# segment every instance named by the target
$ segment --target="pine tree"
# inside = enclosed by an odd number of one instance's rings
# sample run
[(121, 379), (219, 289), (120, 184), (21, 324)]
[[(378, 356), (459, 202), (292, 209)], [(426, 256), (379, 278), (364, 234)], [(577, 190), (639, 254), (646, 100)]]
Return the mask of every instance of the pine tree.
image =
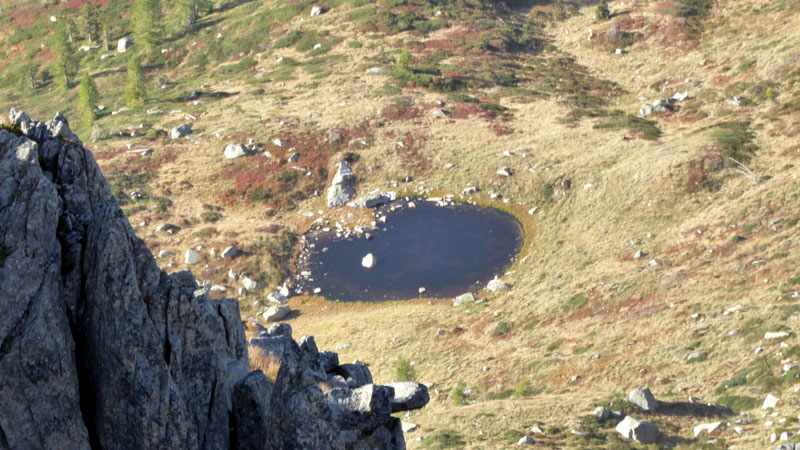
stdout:
[(95, 4), (91, 3), (85, 3), (82, 11), (83, 29), (86, 34), (87, 40), (90, 45), (99, 40), (101, 26), (99, 10)]
[(134, 37), (136, 45), (147, 54), (154, 53), (163, 36), (163, 19), (160, 0), (135, 0), (134, 11)]
[(610, 19), (610, 11), (606, 0), (600, 0), (595, 10), (596, 20), (601, 21), (606, 21)]
[(178, 9), (178, 15), (179, 19), (186, 28), (189, 28), (197, 22), (202, 16), (210, 11), (213, 5), (211, 0), (179, 0)]
[(78, 106), (83, 118), (85, 127), (90, 127), (96, 118), (96, 110), (99, 97), (99, 93), (96, 85), (88, 73), (84, 73), (81, 82), (79, 90), (79, 101)]
[(132, 108), (139, 106), (145, 103), (147, 95), (146, 90), (146, 82), (139, 56), (134, 54), (130, 59), (127, 68), (127, 76), (128, 84), (126, 92), (126, 100), (129, 107)]
[(53, 47), (56, 54), (56, 71), (58, 82), (65, 93), (70, 87), (70, 81), (77, 71), (77, 59), (75, 55), (75, 50), (69, 38), (69, 32), (67, 26), (63, 21), (59, 21), (53, 37)]

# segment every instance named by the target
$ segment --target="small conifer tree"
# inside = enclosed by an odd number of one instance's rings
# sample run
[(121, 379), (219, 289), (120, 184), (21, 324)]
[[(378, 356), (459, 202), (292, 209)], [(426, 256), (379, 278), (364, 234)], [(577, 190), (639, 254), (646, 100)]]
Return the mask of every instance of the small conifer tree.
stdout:
[(99, 98), (99, 93), (97, 87), (92, 78), (88, 73), (84, 73), (81, 82), (79, 90), (79, 102), (78, 106), (82, 116), (85, 126), (90, 127), (94, 122), (96, 118), (96, 111)]
[(129, 107), (134, 108), (145, 103), (147, 95), (146, 88), (146, 82), (139, 56), (135, 54), (131, 56), (131, 57), (128, 63), (127, 70), (127, 79), (126, 100)]
[(596, 18), (597, 21), (605, 21), (609, 20), (611, 16), (609, 8), (606, 0), (600, 0), (595, 10)]

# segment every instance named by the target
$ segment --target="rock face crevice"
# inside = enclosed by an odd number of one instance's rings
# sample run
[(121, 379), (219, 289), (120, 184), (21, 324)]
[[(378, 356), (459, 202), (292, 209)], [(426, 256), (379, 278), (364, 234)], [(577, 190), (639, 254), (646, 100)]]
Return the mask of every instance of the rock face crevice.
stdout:
[(262, 331), (251, 343), (279, 359), (282, 365), (273, 386), (262, 372), (249, 370), (247, 343), (236, 300), (211, 300), (189, 271), (168, 274), (160, 269), (143, 241), (136, 237), (91, 154), (70, 131), (68, 121), (60, 115), (44, 124), (32, 120), (24, 113), (12, 110), (10, 131), (0, 128), (0, 301), (4, 311), (0, 323), (0, 448), (119, 449), (148, 448), (215, 449), (238, 448), (405, 448), (399, 421), (391, 417), (394, 389), (357, 382), (335, 374), (339, 363), (327, 368), (311, 337), (295, 343), (286, 324)]

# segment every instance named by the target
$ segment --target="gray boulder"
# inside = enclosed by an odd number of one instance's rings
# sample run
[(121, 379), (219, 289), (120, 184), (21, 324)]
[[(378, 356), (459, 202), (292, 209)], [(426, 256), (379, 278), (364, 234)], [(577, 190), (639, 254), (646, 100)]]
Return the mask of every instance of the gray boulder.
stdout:
[(117, 51), (119, 53), (125, 53), (128, 49), (134, 45), (134, 39), (125, 37), (118, 40)]
[(290, 307), (286, 305), (277, 305), (269, 307), (263, 315), (265, 321), (271, 322), (275, 322), (279, 321), (283, 319), (291, 313)]
[(475, 301), (474, 295), (471, 293), (467, 293), (459, 295), (455, 298), (453, 302), (453, 306), (456, 307), (466, 303), (474, 303)]
[(658, 427), (654, 424), (636, 419), (630, 416), (626, 416), (615, 428), (617, 432), (623, 435), (626, 439), (645, 444), (649, 444), (656, 443), (660, 434)]
[(370, 194), (360, 197), (352, 202), (351, 205), (358, 208), (372, 208), (395, 201), (396, 195), (394, 192), (372, 192)]
[(633, 390), (628, 394), (627, 401), (636, 405), (643, 411), (652, 412), (656, 410), (658, 406), (658, 403), (649, 388), (638, 388)]
[(394, 396), (392, 400), (392, 413), (396, 412), (407, 411), (421, 408), (425, 406), (430, 400), (427, 388), (422, 384), (414, 382), (395, 382), (388, 385), (394, 389)]
[(171, 139), (179, 139), (186, 136), (192, 134), (191, 124), (182, 124), (170, 130), (169, 134)]
[(354, 189), (347, 185), (337, 184), (329, 187), (327, 197), (327, 205), (330, 207), (336, 207), (345, 205), (356, 193)]
[(239, 158), (247, 155), (247, 149), (244, 145), (240, 144), (230, 144), (225, 147), (224, 153), (224, 157), (230, 160)]
[(327, 203), (328, 207), (337, 207), (345, 205), (350, 199), (354, 197), (356, 192), (352, 185), (355, 180), (355, 177), (347, 162), (340, 162), (337, 168), (337, 171), (328, 190), (327, 199)]
[(345, 364), (334, 369), (334, 372), (342, 377), (350, 388), (357, 388), (368, 384), (372, 384), (373, 380), (370, 372), (366, 365), (362, 364)]
[(239, 252), (238, 248), (234, 245), (235, 246), (230, 246), (226, 248), (222, 251), (221, 256), (224, 258), (235, 258), (239, 253)]

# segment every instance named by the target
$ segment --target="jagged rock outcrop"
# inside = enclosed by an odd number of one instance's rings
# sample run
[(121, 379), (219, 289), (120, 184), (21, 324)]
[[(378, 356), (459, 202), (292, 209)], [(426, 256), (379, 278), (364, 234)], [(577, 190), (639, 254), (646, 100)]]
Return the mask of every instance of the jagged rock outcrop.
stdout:
[(277, 325), (253, 339), (252, 345), (269, 350), (282, 362), (273, 386), (261, 371), (249, 371), (247, 343), (236, 300), (211, 300), (189, 271), (168, 274), (160, 269), (142, 240), (136, 237), (93, 158), (69, 128), (67, 120), (61, 114), (46, 123), (34, 122), (24, 113), (11, 110), (11, 129), (0, 129), (0, 304), (4, 313), (0, 317), (0, 448), (118, 449), (139, 448), (223, 449), (228, 448), (405, 448), (399, 422), (390, 416), (394, 392), (390, 387), (370, 385), (353, 388), (339, 375), (338, 359), (317, 350), (312, 338), (294, 342), (287, 324)]

